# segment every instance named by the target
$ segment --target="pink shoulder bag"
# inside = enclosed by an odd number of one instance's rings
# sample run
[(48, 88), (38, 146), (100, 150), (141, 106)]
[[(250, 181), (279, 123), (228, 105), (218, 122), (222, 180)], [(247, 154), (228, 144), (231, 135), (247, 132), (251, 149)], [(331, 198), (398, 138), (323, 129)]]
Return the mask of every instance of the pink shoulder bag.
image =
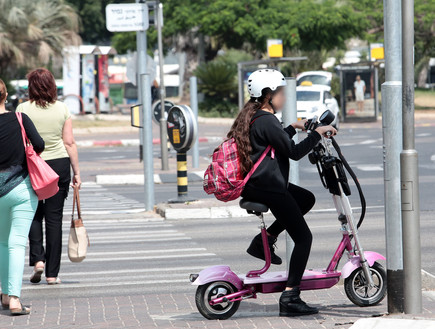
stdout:
[(20, 125), (24, 144), (27, 162), (27, 166), (31, 183), (34, 190), (39, 200), (47, 199), (55, 195), (59, 190), (58, 183), (59, 177), (55, 171), (36, 153), (27, 136), (22, 121), (22, 116), (20, 112), (16, 112), (17, 118)]

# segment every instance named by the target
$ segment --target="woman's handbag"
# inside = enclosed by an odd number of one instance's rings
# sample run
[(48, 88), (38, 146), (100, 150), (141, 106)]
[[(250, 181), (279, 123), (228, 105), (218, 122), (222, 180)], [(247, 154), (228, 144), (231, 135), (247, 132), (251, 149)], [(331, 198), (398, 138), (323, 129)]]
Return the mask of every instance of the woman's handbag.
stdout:
[[(71, 226), (69, 235), (68, 248), (68, 256), (71, 262), (79, 262), (83, 261), (86, 257), (87, 252), (87, 248), (90, 244), (88, 235), (82, 221), (80, 205), (79, 191), (77, 186), (74, 186), (74, 194), (72, 215), (71, 222)], [(74, 219), (75, 206), (77, 203), (77, 209), (78, 219)]]
[(22, 122), (22, 114), (18, 111), (16, 115), (20, 125), (24, 144), (27, 162), (27, 166), (31, 183), (34, 190), (39, 200), (47, 199), (55, 195), (59, 190), (58, 183), (59, 177), (55, 171), (36, 153), (28, 138)]

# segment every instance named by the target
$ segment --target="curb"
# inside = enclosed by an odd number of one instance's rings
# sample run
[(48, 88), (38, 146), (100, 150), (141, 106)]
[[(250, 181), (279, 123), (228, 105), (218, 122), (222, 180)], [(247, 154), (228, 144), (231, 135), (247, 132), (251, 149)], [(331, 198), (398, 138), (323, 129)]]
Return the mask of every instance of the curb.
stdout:
[[(103, 141), (98, 140), (92, 141), (93, 140), (76, 141), (77, 147), (93, 147), (116, 146), (136, 146), (140, 145), (139, 139), (122, 139), (120, 140), (101, 140)], [(223, 138), (221, 137), (213, 136), (211, 137), (202, 137), (198, 138), (198, 142), (203, 143), (207, 143), (222, 142)], [(160, 139), (156, 137), (153, 141), (153, 145), (160, 145)]]
[[(144, 174), (128, 174), (126, 175), (96, 175), (95, 183), (101, 185), (144, 185)], [(177, 174), (165, 173), (163, 174), (154, 174), (154, 184), (164, 184), (177, 183)], [(202, 182), (203, 180), (204, 171), (192, 171), (188, 173), (188, 182)]]
[(216, 206), (196, 208), (189, 208), (188, 211), (183, 211), (182, 212), (183, 208), (172, 208), (171, 205), (165, 204), (158, 204), (155, 208), (155, 212), (167, 220), (197, 219), (212, 218), (230, 218), (251, 217), (255, 215), (247, 214), (246, 210), (242, 209), (237, 205), (227, 206), (222, 207)]
[(420, 328), (431, 329), (435, 329), (435, 320), (428, 320), (420, 319), (422, 320), (412, 319), (397, 319), (375, 318), (358, 319), (349, 329), (416, 329)]

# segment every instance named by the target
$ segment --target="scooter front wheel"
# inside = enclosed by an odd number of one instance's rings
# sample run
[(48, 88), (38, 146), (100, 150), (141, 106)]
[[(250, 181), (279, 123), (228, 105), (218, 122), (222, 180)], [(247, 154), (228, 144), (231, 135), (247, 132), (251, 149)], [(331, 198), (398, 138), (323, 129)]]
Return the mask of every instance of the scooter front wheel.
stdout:
[(365, 277), (363, 269), (360, 267), (354, 270), (349, 277), (346, 278), (344, 282), (344, 286), (347, 297), (355, 304), (363, 307), (376, 305), (382, 301), (386, 295), (386, 291), (387, 287), (386, 282), (386, 273), (384, 267), (376, 262), (370, 267), (370, 271), (374, 284), (373, 288), (368, 287)]
[(223, 281), (215, 281), (198, 287), (196, 292), (195, 299), (197, 307), (200, 313), (206, 318), (212, 320), (224, 320), (230, 318), (238, 309), (241, 301), (231, 302), (225, 302), (211, 306), (209, 302), (214, 299), (230, 294), (237, 292), (237, 290), (231, 283)]

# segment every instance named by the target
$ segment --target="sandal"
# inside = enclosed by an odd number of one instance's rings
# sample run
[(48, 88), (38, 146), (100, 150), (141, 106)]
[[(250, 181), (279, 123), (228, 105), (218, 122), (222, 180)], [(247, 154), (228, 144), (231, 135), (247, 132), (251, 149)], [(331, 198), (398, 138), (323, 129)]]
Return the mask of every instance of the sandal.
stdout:
[(34, 268), (32, 275), (30, 277), (30, 282), (35, 284), (40, 282), (41, 280), (42, 274), (44, 270), (44, 267), (40, 267), (35, 269)]
[(3, 303), (3, 296), (9, 296), (5, 294), (1, 294), (0, 296), (1, 300), (1, 305), (3, 310), (9, 310), (9, 304), (7, 304)]
[(20, 301), (21, 308), (19, 309), (10, 309), (10, 314), (13, 316), (26, 315), (30, 314), (30, 308), (23, 306), (21, 302)]
[(50, 285), (56, 285), (61, 283), (61, 281), (59, 277), (57, 277), (53, 280), (47, 280), (47, 284)]

